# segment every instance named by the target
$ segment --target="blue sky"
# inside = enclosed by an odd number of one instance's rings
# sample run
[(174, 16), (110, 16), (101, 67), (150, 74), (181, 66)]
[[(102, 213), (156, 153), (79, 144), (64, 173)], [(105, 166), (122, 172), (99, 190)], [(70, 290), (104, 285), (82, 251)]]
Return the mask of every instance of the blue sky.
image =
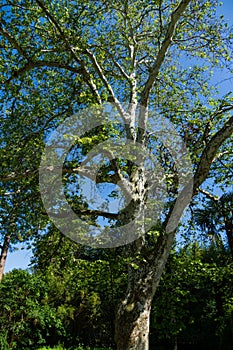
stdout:
[(7, 272), (15, 268), (27, 268), (30, 262), (30, 259), (32, 255), (32, 252), (29, 250), (25, 250), (27, 249), (20, 250), (25, 246), (21, 245), (18, 249), (17, 251), (9, 253), (7, 258), (6, 263), (5, 272)]
[[(32, 255), (32, 251), (25, 249), (21, 250), (21, 248), (27, 247), (22, 244), (22, 245), (18, 246), (18, 250), (17, 250), (13, 252), (9, 253), (7, 258), (5, 272), (7, 272), (13, 269), (14, 268), (27, 268), (30, 262), (30, 259)], [(233, 1), (231, 0), (222, 0), (223, 4), (219, 9), (218, 13), (220, 14), (224, 14), (225, 18), (225, 19), (228, 23), (233, 25)], [(228, 91), (233, 91), (233, 79), (231, 80), (226, 81), (219, 86), (223, 92), (224, 93)], [(223, 80), (226, 77), (222, 74), (221, 79), (218, 76), (218, 80)]]
[(232, 0), (222, 0), (223, 5), (220, 7), (218, 13), (220, 14), (224, 14), (225, 18), (225, 20), (226, 20), (232, 23), (233, 21), (233, 4)]

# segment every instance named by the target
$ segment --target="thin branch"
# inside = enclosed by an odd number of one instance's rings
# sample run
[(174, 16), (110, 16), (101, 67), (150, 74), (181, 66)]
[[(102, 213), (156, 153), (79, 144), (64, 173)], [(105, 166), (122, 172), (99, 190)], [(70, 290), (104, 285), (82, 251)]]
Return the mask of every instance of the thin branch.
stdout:
[(130, 81), (130, 76), (126, 73), (121, 65), (116, 61), (112, 55), (110, 55), (111, 58), (114, 64), (119, 70), (124, 77), (129, 81)]
[(223, 167), (226, 169), (233, 175), (233, 169), (228, 168), (230, 167), (227, 167), (226, 163), (225, 165), (224, 163), (221, 159), (217, 159), (218, 161), (221, 165)]
[(162, 11), (161, 4), (162, 6), (162, 0), (159, 0), (159, 33), (158, 40), (159, 50), (161, 47), (161, 40), (160, 40), (162, 36), (163, 26)]
[(6, 37), (13, 46), (19, 53), (22, 56), (27, 59), (28, 59), (28, 56), (21, 46), (19, 45), (17, 41), (7, 30), (3, 28), (2, 24), (0, 22), (0, 31), (4, 36), (5, 37)]
[(217, 155), (216, 156), (213, 161), (214, 162), (218, 161), (222, 162), (220, 158), (227, 154), (231, 154), (230, 151), (226, 151), (222, 152)]
[(45, 13), (49, 19), (54, 25), (60, 34), (62, 39), (65, 44), (66, 47), (70, 52), (75, 61), (81, 66), (83, 78), (90, 88), (93, 94), (96, 98), (99, 104), (103, 103), (102, 102), (98, 90), (89, 73), (84, 63), (76, 54), (74, 49), (70, 44), (64, 32), (52, 14), (50, 13), (41, 0), (36, 0), (36, 2), (39, 6)]
[(13, 7), (13, 6), (24, 10), (31, 10), (31, 7), (22, 6), (18, 4), (16, 4), (11, 1), (9, 1), (9, 3), (5, 5), (4, 5), (0, 7), (8, 6), (9, 6), (9, 5)]
[(222, 115), (226, 112), (233, 110), (233, 105), (227, 105), (223, 107), (221, 105), (220, 108), (212, 115), (211, 119), (212, 117), (212, 119), (217, 116)]
[[(97, 173), (93, 168), (86, 166), (81, 161), (80, 166), (73, 167), (67, 165), (63, 165), (63, 174), (66, 175), (79, 174), (79, 175), (87, 177), (97, 183), (108, 182), (116, 184), (120, 181), (121, 181), (121, 178), (118, 173), (113, 175), (108, 175), (109, 178), (107, 182), (107, 178), (102, 175), (98, 174)], [(28, 169), (23, 172), (19, 173), (15, 172), (12, 172), (6, 175), (2, 175), (0, 178), (0, 182), (8, 182), (20, 180), (26, 178), (32, 177), (38, 175), (39, 171), (38, 169)], [(52, 167), (47, 167), (44, 169), (40, 168), (40, 171), (52, 171), (56, 170), (54, 166), (50, 166)]]
[(24, 172), (20, 173), (12, 172), (4, 176), (0, 177), (0, 182), (7, 182), (14, 181), (29, 177), (36, 175), (38, 173), (38, 169), (34, 170), (28, 169)]
[(229, 77), (231, 78), (226, 78), (218, 82), (213, 86), (216, 87), (217, 87), (217, 86), (222, 84), (223, 83), (233, 80), (233, 77)]
[(104, 74), (103, 70), (97, 60), (94, 54), (88, 49), (85, 50), (85, 51), (90, 58), (96, 71), (107, 90), (112, 100), (112, 102), (114, 102), (124, 121), (125, 122), (127, 123), (128, 121), (126, 114), (120, 102), (115, 95), (113, 90), (105, 75)]
[(209, 192), (203, 189), (199, 188), (199, 192), (206, 196), (208, 198), (214, 201), (218, 201), (220, 197), (216, 196), (215, 196)]

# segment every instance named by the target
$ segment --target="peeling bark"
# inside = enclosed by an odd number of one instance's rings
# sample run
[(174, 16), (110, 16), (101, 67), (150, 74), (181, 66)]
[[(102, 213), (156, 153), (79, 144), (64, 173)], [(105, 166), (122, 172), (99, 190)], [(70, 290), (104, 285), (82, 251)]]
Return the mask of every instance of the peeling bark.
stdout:
[[(129, 265), (128, 286), (125, 299), (119, 303), (116, 314), (115, 325), (115, 342), (116, 340), (118, 350), (149, 350), (149, 336), (150, 314), (152, 301), (166, 263), (174, 238), (175, 234), (174, 232), (169, 234), (161, 234), (152, 252), (146, 248), (142, 249), (142, 256), (145, 257), (137, 261), (138, 266), (136, 269)], [(131, 248), (134, 249), (132, 244)]]

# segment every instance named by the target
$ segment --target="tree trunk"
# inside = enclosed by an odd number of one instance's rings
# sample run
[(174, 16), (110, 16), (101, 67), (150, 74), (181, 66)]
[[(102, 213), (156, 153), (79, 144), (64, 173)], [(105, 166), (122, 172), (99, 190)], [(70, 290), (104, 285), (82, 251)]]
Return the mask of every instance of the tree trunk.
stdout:
[(1, 246), (0, 263), (0, 283), (1, 281), (3, 276), (6, 260), (8, 252), (10, 241), (10, 235), (6, 235), (4, 238), (4, 241), (2, 246)]
[(149, 249), (150, 248), (144, 249), (143, 258), (138, 259), (136, 267), (129, 266), (128, 281), (128, 286), (125, 299), (119, 304), (116, 314), (115, 325), (115, 339), (118, 350), (149, 350), (149, 334), (150, 314), (152, 301), (162, 273), (168, 257), (174, 238), (174, 233), (169, 234), (161, 235), (160, 236), (157, 241), (155, 249), (154, 248), (152, 253)]
[(228, 242), (228, 243), (230, 250), (232, 258), (233, 260), (233, 227), (232, 220), (230, 219), (225, 219), (225, 228), (227, 236)]
[(174, 350), (178, 350), (178, 344), (177, 337), (175, 337), (174, 344)]
[[(141, 267), (136, 271), (129, 272), (132, 286), (128, 287), (126, 299), (120, 303), (117, 311), (115, 327), (115, 338), (118, 350), (149, 350), (149, 325), (151, 305), (153, 297), (152, 278), (151, 280), (152, 274), (145, 268)], [(137, 283), (137, 288), (133, 288), (134, 283)], [(132, 275), (137, 273), (137, 278)], [(129, 270), (134, 269), (130, 267)], [(133, 276), (134, 281), (132, 281)]]

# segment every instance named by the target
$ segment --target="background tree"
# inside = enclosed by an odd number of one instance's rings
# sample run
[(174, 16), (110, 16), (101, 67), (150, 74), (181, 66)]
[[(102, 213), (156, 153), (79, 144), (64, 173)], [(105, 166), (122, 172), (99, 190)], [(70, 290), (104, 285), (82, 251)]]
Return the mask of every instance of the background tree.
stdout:
[[(150, 146), (152, 154), (160, 156), (160, 162), (167, 175), (168, 206), (164, 208), (160, 225), (145, 233), (144, 239), (139, 239), (125, 247), (125, 256), (130, 257), (128, 272), (128, 285), (124, 300), (119, 303), (115, 321), (115, 337), (118, 350), (148, 350), (149, 319), (152, 301), (176, 234), (176, 229), (166, 233), (166, 228), (176, 203), (177, 181), (175, 161), (147, 126), (149, 110), (163, 116), (175, 125), (187, 143), (193, 163), (193, 196), (197, 194), (213, 167), (214, 161), (221, 156), (222, 148), (227, 148), (226, 143), (233, 133), (233, 118), (230, 112), (233, 108), (231, 95), (215, 98), (217, 92), (211, 85), (211, 70), (223, 66), (231, 67), (232, 32), (225, 25), (222, 18), (217, 19), (215, 10), (218, 2), (214, 0), (208, 1), (183, 0), (179, 1), (99, 1), (75, 1), (68, 3), (64, 0), (51, 1), (3, 0), (1, 7), (2, 15), (0, 28), (2, 53), (1, 63), (2, 83), (1, 152), (3, 161), (0, 181), (4, 206), (6, 229), (12, 218), (8, 205), (15, 209), (15, 202), (24, 204), (25, 208), (19, 207), (12, 219), (17, 228), (25, 221), (29, 227), (44, 229), (49, 224), (41, 208), (38, 187), (38, 167), (44, 142), (49, 132), (67, 117), (85, 107), (109, 101), (114, 102), (122, 121), (121, 139)], [(115, 224), (126, 223), (134, 216), (136, 208), (144, 206), (148, 191), (146, 186), (147, 178), (141, 168), (117, 158), (117, 162), (107, 162), (99, 176), (99, 183), (111, 182), (115, 185), (119, 179), (126, 179), (132, 186), (132, 200), (129, 207), (115, 219)], [(79, 215), (83, 215), (84, 206), (86, 219), (94, 221), (99, 217), (109, 218), (109, 213), (88, 210), (88, 203), (81, 201), (77, 193), (68, 193), (69, 201)], [(68, 185), (80, 165), (80, 155), (85, 156), (85, 144), (76, 142), (76, 162), (71, 162), (64, 169), (64, 182)], [(179, 198), (181, 205), (176, 215), (179, 219), (187, 203), (185, 199), (187, 194), (185, 187)], [(101, 127), (95, 140), (93, 133), (88, 139), (91, 144), (98, 144), (103, 138), (104, 131)], [(6, 190), (15, 193), (15, 188), (19, 191), (14, 199), (6, 199)], [(224, 154), (224, 161), (229, 162), (230, 152)], [(137, 124), (137, 106), (140, 102), (139, 119)], [(144, 222), (140, 232), (145, 231)]]
[(196, 209), (195, 212), (194, 218), (196, 222), (200, 227), (203, 231), (210, 235), (217, 243), (220, 238), (220, 244), (224, 244), (224, 237), (221, 237), (221, 232), (225, 233), (227, 241), (228, 246), (230, 250), (233, 259), (233, 214), (232, 210), (233, 204), (233, 192), (223, 194), (219, 199), (209, 199), (204, 208), (202, 209)]
[(0, 321), (0, 349), (4, 350), (17, 349), (29, 349), (46, 343), (53, 345), (53, 342), (57, 343), (59, 339), (62, 340), (65, 335), (65, 329), (62, 318), (57, 311), (55, 306), (47, 303), (46, 299), (49, 289), (49, 285), (40, 275), (30, 275), (27, 271), (19, 270), (14, 270), (5, 276), (0, 286), (0, 306), (1, 310)]
[(34, 257), (32, 261), (33, 270), (40, 275), (43, 274), (48, 282), (50, 290), (47, 301), (49, 305), (56, 306), (63, 317), (65, 321), (65, 325), (68, 335), (64, 341), (65, 346), (74, 346), (77, 338), (83, 344), (87, 346), (99, 346), (114, 347), (114, 312), (118, 300), (123, 297), (124, 292), (127, 280), (127, 260), (122, 258), (120, 253), (121, 247), (118, 251), (112, 250), (100, 250), (82, 246), (72, 241), (54, 228), (42, 237), (38, 238), (34, 248)]
[(230, 254), (223, 251), (213, 253), (211, 246), (205, 246), (196, 242), (180, 249), (176, 247), (169, 257), (165, 273), (162, 278), (154, 299), (151, 317), (151, 342), (155, 347), (161, 345), (163, 348), (194, 349), (198, 348), (203, 349), (209, 348), (216, 349), (230, 349), (230, 344), (233, 336), (232, 327), (232, 301), (230, 296), (231, 292), (232, 264)]

